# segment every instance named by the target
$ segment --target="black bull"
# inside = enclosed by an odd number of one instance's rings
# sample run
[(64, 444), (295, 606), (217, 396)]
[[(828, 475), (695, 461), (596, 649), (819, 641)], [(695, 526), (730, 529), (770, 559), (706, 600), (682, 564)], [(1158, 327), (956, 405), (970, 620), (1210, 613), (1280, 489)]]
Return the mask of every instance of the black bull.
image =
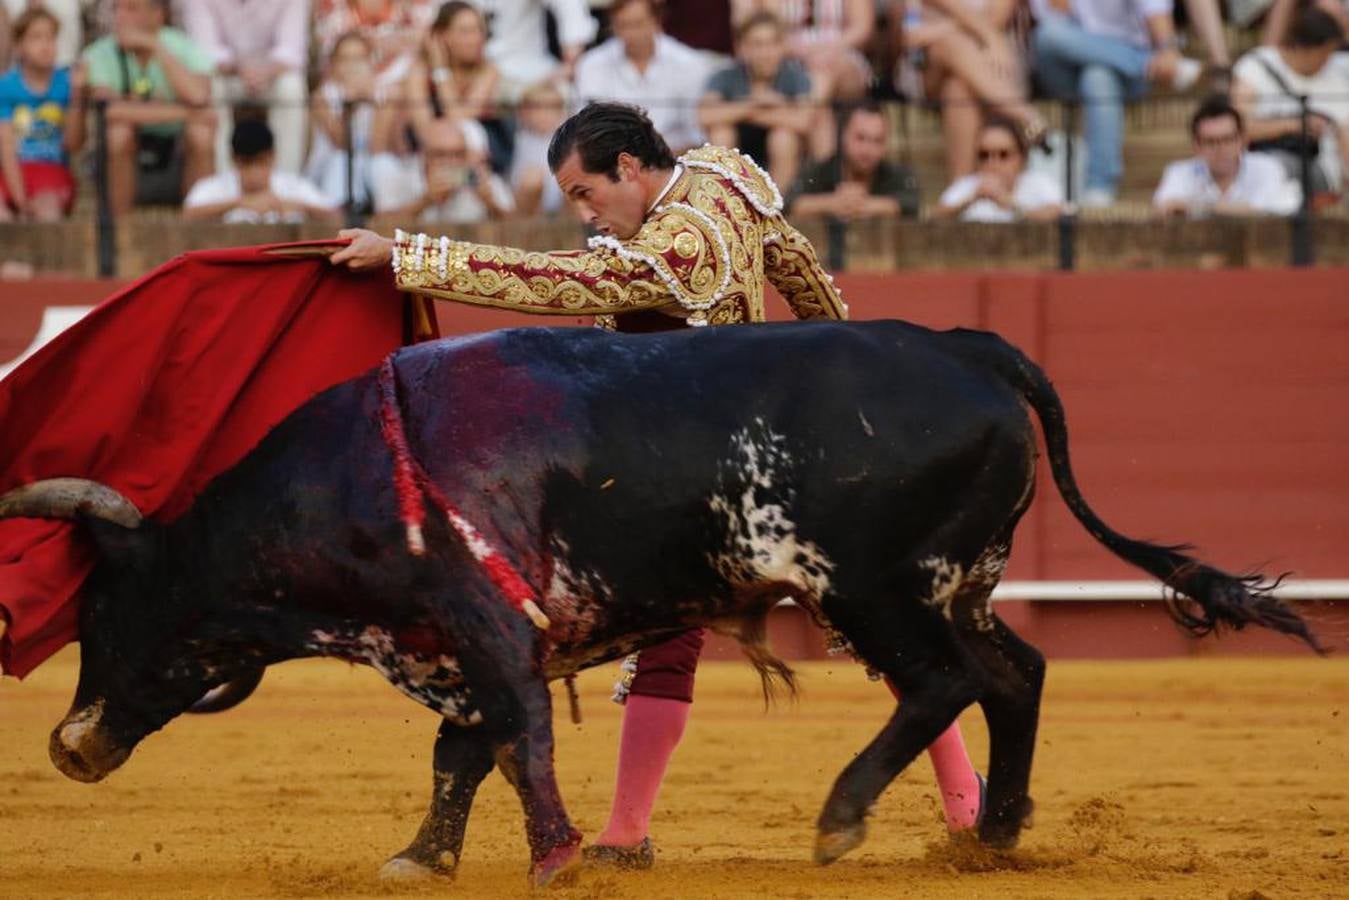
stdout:
[(839, 776), (818, 821), (817, 860), (829, 863), (861, 842), (868, 809), (894, 777), (971, 703), (980, 703), (989, 728), (988, 797), (979, 837), (991, 845), (1011, 846), (1032, 806), (1027, 795), (1045, 662), (989, 609), (1016, 524), (1032, 499), (1037, 444), (1026, 406), (1041, 419), (1055, 483), (1077, 518), (1107, 548), (1168, 584), (1171, 616), (1195, 634), (1254, 622), (1316, 642), (1300, 619), (1263, 591), (1259, 579), (1231, 577), (1167, 547), (1131, 540), (1112, 531), (1089, 509), (1072, 480), (1062, 406), (1040, 369), (994, 335), (960, 330), (940, 333), (896, 322), (712, 328), (627, 337), (590, 330), (514, 330), (408, 348), (394, 358), (398, 400), (412, 457), (482, 535), (533, 586), (552, 625), (542, 631), (503, 598), (463, 539), (434, 513), (426, 521), (424, 555), (409, 553), (374, 372), (333, 387), (294, 412), (172, 524), (142, 522), (121, 496), (91, 484), (28, 485), (0, 499), (0, 515), (77, 516), (84, 521), (101, 554), (83, 595), (81, 675), (72, 709), (52, 733), (51, 758), (70, 778), (97, 781), (122, 763), (141, 739), (184, 711), (207, 690), (291, 657), (329, 656), (371, 664), (406, 693), (445, 716), (435, 745), (432, 808), (412, 844), (389, 863), (389, 872), (451, 871), (457, 863), (474, 790), (495, 765), (521, 796), (537, 884), (576, 864), (578, 841), (554, 781), (549, 681), (700, 624), (738, 635), (764, 672), (780, 665), (761, 645), (763, 617), (784, 596), (795, 599), (901, 690), (903, 701), (877, 736)]

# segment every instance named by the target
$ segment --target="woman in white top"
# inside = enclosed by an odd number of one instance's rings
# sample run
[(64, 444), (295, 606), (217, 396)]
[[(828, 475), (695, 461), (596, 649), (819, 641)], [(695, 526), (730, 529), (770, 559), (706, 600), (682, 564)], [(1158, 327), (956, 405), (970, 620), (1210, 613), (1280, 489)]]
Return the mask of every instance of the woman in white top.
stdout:
[(1251, 151), (1270, 153), (1282, 162), (1292, 177), (1299, 177), (1302, 146), (1301, 102), (1298, 97), (1306, 95), (1309, 107), (1307, 153), (1313, 158), (1312, 191), (1317, 194), (1333, 192), (1341, 180), (1341, 173), (1349, 164), (1349, 63), (1349, 58), (1337, 52), (1345, 36), (1337, 20), (1321, 9), (1312, 6), (1296, 12), (1284, 38), (1278, 47), (1261, 46), (1244, 55), (1233, 69), (1232, 102), (1244, 118)]
[(982, 125), (976, 138), (976, 167), (975, 172), (957, 179), (943, 192), (933, 213), (934, 218), (982, 222), (1010, 222), (1023, 219), (1046, 220), (1056, 218), (1062, 210), (1063, 194), (1058, 181), (1043, 172), (1027, 171), (1027, 145), (1021, 129), (1013, 121), (991, 116)]

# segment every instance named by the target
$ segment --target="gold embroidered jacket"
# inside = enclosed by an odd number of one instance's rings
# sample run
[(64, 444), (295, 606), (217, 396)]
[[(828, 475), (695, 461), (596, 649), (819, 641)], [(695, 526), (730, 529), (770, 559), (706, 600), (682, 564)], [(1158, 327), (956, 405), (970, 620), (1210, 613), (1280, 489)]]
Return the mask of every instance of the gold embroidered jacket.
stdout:
[(614, 328), (613, 317), (646, 310), (694, 325), (764, 321), (764, 278), (773, 284), (799, 318), (846, 318), (846, 308), (809, 242), (782, 215), (782, 197), (769, 176), (750, 159), (733, 150), (707, 145), (679, 157), (681, 172), (631, 240), (593, 236), (586, 251), (537, 252), (396, 232), (393, 265), (398, 288), (437, 298), (543, 314), (596, 315), (603, 326)]

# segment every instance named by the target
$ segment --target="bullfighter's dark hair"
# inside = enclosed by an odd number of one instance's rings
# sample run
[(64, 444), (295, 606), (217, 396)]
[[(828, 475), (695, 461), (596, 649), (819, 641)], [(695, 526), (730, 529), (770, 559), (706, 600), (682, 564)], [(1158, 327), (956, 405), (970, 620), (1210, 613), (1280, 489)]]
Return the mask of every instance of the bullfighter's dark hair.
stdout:
[(1199, 127), (1203, 122), (1216, 119), (1231, 117), (1236, 123), (1238, 134), (1244, 133), (1244, 121), (1242, 115), (1232, 104), (1228, 96), (1224, 94), (1214, 94), (1204, 99), (1196, 110), (1191, 119), (1190, 128), (1192, 137), (1197, 139)]
[(553, 135), (548, 148), (548, 165), (555, 173), (574, 150), (578, 154), (583, 172), (605, 174), (613, 181), (618, 181), (617, 164), (620, 153), (628, 153), (639, 160), (643, 168), (672, 169), (675, 162), (673, 154), (644, 111), (636, 106), (614, 102), (591, 102), (564, 122)]
[(1320, 48), (1332, 43), (1338, 45), (1344, 41), (1345, 35), (1338, 21), (1322, 9), (1315, 7), (1300, 9), (1293, 17), (1283, 44), (1291, 48)]

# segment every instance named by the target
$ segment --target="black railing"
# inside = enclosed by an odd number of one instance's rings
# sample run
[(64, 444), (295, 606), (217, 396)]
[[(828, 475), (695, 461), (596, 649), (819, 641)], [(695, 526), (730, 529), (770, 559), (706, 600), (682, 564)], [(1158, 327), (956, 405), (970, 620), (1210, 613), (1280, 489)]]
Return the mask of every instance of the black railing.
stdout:
[[(1056, 240), (1055, 264), (1059, 270), (1072, 271), (1078, 266), (1082, 223), (1076, 204), (1078, 188), (1075, 175), (1078, 147), (1074, 137), (1083, 112), (1081, 100), (1055, 101), (1064, 139), (1062, 145), (1062, 182), (1065, 205), (1053, 228)], [(118, 270), (117, 218), (112, 207), (109, 183), (108, 101), (93, 104), (95, 131), (92, 155), (96, 202), (95, 222), (98, 271), (101, 276), (115, 275)], [(1309, 152), (1312, 113), (1307, 97), (1300, 97), (1301, 132), (1300, 177), (1303, 199), (1298, 211), (1288, 217), (1290, 233), (1289, 263), (1296, 266), (1311, 266), (1316, 260), (1316, 209), (1313, 192), (1313, 167), (1318, 165)], [(340, 119), (344, 133), (345, 156), (343, 219), (348, 228), (366, 224), (369, 205), (357, 201), (358, 158), (350, 148), (356, 146), (356, 114), (361, 104), (348, 101), (342, 105)], [(826, 245), (820, 253), (832, 270), (848, 269), (848, 247), (851, 225), (846, 219), (827, 219), (825, 231)], [(914, 140), (909, 128), (901, 128), (901, 141), (906, 145)], [(1184, 103), (1186, 111), (1194, 104), (1191, 98), (1176, 98), (1171, 102)], [(909, 146), (900, 146), (896, 155), (903, 157)], [(1349, 190), (1349, 173), (1343, 173), (1345, 184)], [(1146, 102), (1154, 105), (1166, 102), (1155, 99)], [(847, 107), (842, 105), (835, 111), (841, 114)], [(889, 101), (902, 106), (905, 101)], [(1178, 122), (1167, 127), (1182, 127)]]

